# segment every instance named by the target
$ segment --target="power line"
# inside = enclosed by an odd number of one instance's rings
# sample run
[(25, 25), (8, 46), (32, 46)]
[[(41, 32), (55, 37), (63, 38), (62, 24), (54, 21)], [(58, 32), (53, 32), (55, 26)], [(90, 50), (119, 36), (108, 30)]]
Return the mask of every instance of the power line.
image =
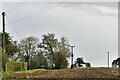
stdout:
[(20, 3), (16, 6), (15, 6), (10, 9), (6, 10), (6, 12), (10, 11), (11, 12), (21, 6), (25, 4), (25, 3), (22, 2)]
[(22, 18), (21, 18), (9, 23), (9, 24), (19, 22), (23, 20), (25, 20), (31, 17), (31, 15), (35, 14), (36, 13), (41, 10), (45, 9), (45, 8), (50, 6), (51, 5), (47, 5), (46, 7), (41, 8), (38, 10), (37, 10), (34, 12)]
[[(21, 37), (21, 36), (15, 27), (13, 23), (10, 24), (11, 26), (14, 30), (17, 35)], [(6, 19), (8, 22), (9, 24), (10, 20), (7, 16)]]
[[(10, 22), (10, 24), (13, 23), (19, 22), (27, 19), (31, 17), (31, 15), (32, 15), (38, 12), (39, 11), (43, 10), (44, 9), (46, 8), (44, 7), (42, 8), (38, 10), (37, 10), (29, 15), (26, 16), (20, 19), (18, 19), (12, 22)], [(47, 7), (51, 6), (49, 5), (47, 6), (45, 7)]]
[[(56, 3), (57, 4), (53, 5), (55, 3), (52, 4), (51, 4), (36, 11), (32, 13), (31, 14), (31, 15), (23, 17), (24, 18), (19, 19), (9, 23), (9, 24), (18, 22), (29, 19), (30, 18), (43, 13), (43, 12), (47, 12), (48, 10), (53, 8), (57, 6), (57, 5), (61, 3)], [(51, 7), (50, 8), (50, 6), (51, 6)], [(48, 8), (47, 9), (47, 7), (48, 7)], [(40, 13), (40, 11), (41, 11), (41, 12)]]
[(39, 13), (33, 15), (35, 16), (40, 14), (41, 13), (46, 12), (50, 9), (55, 8), (53, 7), (59, 6), (57, 5), (61, 3), (56, 3), (56, 4), (50, 7), (47, 7), (49, 8)]

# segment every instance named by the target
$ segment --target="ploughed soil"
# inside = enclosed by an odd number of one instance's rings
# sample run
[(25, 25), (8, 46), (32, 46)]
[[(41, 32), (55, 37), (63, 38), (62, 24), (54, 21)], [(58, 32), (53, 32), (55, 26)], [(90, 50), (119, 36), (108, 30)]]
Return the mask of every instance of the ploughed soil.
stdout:
[[(49, 78), (56, 79), (54, 78), (60, 79), (60, 78), (64, 80), (65, 78), (68, 79), (80, 79), (80, 80), (85, 78), (89, 78), (90, 79), (95, 78), (94, 80), (100, 79), (99, 80), (105, 79), (108, 80), (118, 80), (118, 79), (120, 80), (120, 73), (119, 75), (120, 71), (120, 68), (106, 68), (100, 67), (102, 68), (85, 68), (69, 69), (65, 69), (49, 70), (42, 70), (31, 73), (19, 73), (8, 75), (3, 75), (3, 78), (7, 78), (11, 79), (10, 78), (14, 79), (18, 78), (27, 79), (34, 79), (45, 78)], [(89, 79), (84, 79), (87, 80)]]

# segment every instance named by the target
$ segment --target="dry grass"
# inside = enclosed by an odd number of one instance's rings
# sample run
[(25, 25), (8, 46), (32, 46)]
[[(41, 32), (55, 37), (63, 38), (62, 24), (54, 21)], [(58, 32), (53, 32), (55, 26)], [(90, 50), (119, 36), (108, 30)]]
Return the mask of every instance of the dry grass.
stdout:
[(119, 74), (118, 70), (119, 72), (118, 68), (81, 68), (77, 69), (74, 69), (70, 70), (72, 69), (67, 69), (53, 70), (45, 70), (41, 71), (40, 69), (40, 71), (36, 71), (32, 73), (18, 73), (10, 75), (5, 75), (2, 77), (7, 78), (117, 78), (119, 77), (118, 72)]

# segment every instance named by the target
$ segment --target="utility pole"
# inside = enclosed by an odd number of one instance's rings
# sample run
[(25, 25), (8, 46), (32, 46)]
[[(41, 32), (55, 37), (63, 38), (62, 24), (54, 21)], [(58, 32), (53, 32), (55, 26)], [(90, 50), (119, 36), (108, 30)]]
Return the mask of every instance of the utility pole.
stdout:
[(3, 18), (2, 16), (3, 22), (3, 27), (2, 40), (2, 54), (5, 50), (5, 12), (2, 12), (2, 14)]
[(107, 52), (108, 54), (108, 69), (109, 67), (109, 52)]
[(31, 57), (31, 53), (30, 48), (31, 50), (31, 44), (29, 42), (29, 51), (28, 56), (29, 54), (28, 61), (28, 70), (30, 70), (30, 67), (31, 63), (30, 65)]
[[(5, 48), (5, 12), (2, 12), (2, 20), (3, 24), (1, 25), (3, 25), (3, 29), (2, 38), (2, 55), (3, 55), (6, 49)], [(4, 72), (5, 70), (5, 65), (4, 67)]]
[(73, 67), (73, 59), (74, 55), (73, 54), (73, 48), (76, 46), (70, 46), (71, 48), (71, 70)]
[(67, 46), (71, 48), (71, 70), (73, 67), (73, 59), (74, 55), (73, 52), (73, 48), (76, 47), (71, 45), (65, 44)]

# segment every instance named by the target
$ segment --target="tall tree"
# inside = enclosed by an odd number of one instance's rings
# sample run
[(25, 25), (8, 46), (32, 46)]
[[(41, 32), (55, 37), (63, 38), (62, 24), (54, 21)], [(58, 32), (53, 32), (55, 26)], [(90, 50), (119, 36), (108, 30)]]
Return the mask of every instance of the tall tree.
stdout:
[[(5, 36), (4, 39), (4, 46), (3, 44), (4, 48), (4, 52), (0, 54), (2, 54), (2, 67), (4, 71), (5, 69), (5, 64), (9, 59), (12, 55), (13, 56), (16, 52), (18, 52), (19, 49), (18, 48), (15, 42), (17, 41), (13, 41), (9, 34), (10, 33), (5, 32), (4, 35)], [(2, 39), (3, 41), (2, 37), (3, 33), (0, 33), (0, 48), (2, 45)]]
[(29, 63), (28, 64), (28, 69), (31, 67), (29, 66), (30, 60), (32, 57), (33, 56), (37, 53), (37, 47), (39, 43), (39, 39), (36, 37), (31, 36), (26, 38), (25, 38), (20, 41), (19, 48), (20, 48), (19, 55), (23, 57), (24, 57), (25, 62)]
[(0, 72), (2, 69), (2, 50), (0, 46)]
[(0, 46), (2, 49), (2, 33), (0, 31)]
[(39, 45), (38, 47), (45, 50), (43, 51), (47, 53), (48, 54), (46, 54), (49, 61), (49, 64), (52, 69), (54, 66), (55, 61), (53, 60), (55, 60), (54, 57), (55, 59), (54, 55), (54, 51), (55, 51), (57, 46), (58, 40), (59, 39), (55, 38), (55, 34), (51, 33), (47, 33), (49, 34), (44, 34), (42, 37), (42, 41)]
[(66, 68), (68, 65), (67, 57), (68, 59), (70, 56), (70, 50), (68, 44), (69, 46), (68, 39), (67, 38), (63, 36), (64, 37), (61, 37), (59, 42), (58, 43), (57, 50), (56, 48), (56, 53), (54, 54), (55, 56), (55, 68)]
[(68, 64), (68, 61), (66, 57), (60, 52), (57, 52), (53, 55), (55, 55), (55, 67), (56, 69), (60, 69), (67, 68)]
[(42, 41), (39, 46), (40, 49), (43, 50), (44, 54), (45, 52), (48, 59), (48, 65), (52, 68), (63, 68), (67, 67), (68, 63), (67, 59), (70, 55), (70, 51), (68, 45), (69, 45), (68, 42), (67, 38), (65, 37), (60, 38), (60, 41), (58, 41), (58, 40), (55, 36), (55, 34), (51, 33), (47, 33), (49, 34), (44, 34), (42, 38)]
[[(18, 49), (16, 43), (15, 42), (17, 41), (13, 41), (8, 32), (7, 34), (5, 31), (4, 36), (5, 34), (5, 39), (4, 40), (5, 44), (3, 45), (5, 49), (5, 52), (8, 56), (9, 57), (13, 56), (17, 51), (18, 53)], [(2, 45), (2, 37), (0, 37), (0, 42), (1, 40), (0, 45)], [(0, 36), (4, 35), (2, 34), (4, 33), (0, 33)]]

